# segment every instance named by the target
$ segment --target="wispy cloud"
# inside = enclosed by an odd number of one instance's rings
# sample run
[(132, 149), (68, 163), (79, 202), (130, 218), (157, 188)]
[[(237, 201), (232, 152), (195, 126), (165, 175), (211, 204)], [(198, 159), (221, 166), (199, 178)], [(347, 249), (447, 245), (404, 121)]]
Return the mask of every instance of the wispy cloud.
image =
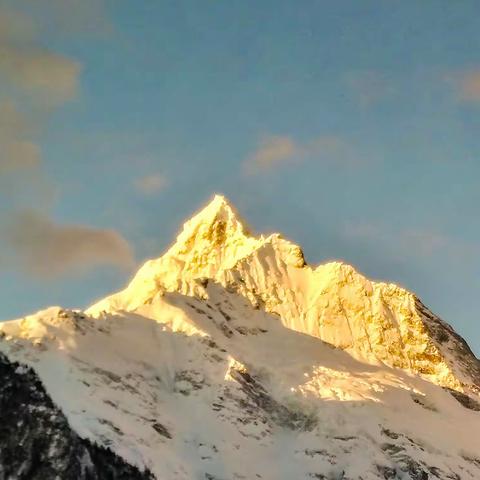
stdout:
[(246, 173), (253, 174), (277, 168), (279, 166), (294, 162), (301, 154), (301, 148), (294, 140), (287, 136), (269, 136), (261, 139), (257, 148), (244, 164)]
[(3, 77), (7, 80), (16, 88), (22, 89), (48, 105), (62, 103), (75, 97), (78, 89), (78, 79), (81, 68), (79, 63), (68, 58), (45, 50), (28, 47), (3, 44), (0, 48), (0, 71)]
[[(109, 30), (110, 25), (104, 13), (104, 1), (100, 0), (0, 0), (0, 179), (2, 183), (2, 196), (6, 198), (11, 211), (0, 211), (2, 246), (16, 266), (21, 265), (33, 276), (41, 278), (50, 277), (59, 277), (92, 269), (100, 265), (110, 265), (122, 268), (130, 268), (134, 261), (132, 250), (127, 241), (116, 230), (100, 229), (84, 225), (60, 225), (40, 209), (49, 207), (51, 202), (42, 198), (46, 177), (42, 165), (42, 154), (38, 140), (42, 128), (52, 111), (77, 97), (82, 67), (79, 62), (45, 46), (42, 35), (47, 31), (56, 35), (95, 34)], [(29, 185), (38, 182), (43, 188), (25, 188), (25, 181)], [(20, 213), (13, 213), (25, 208), (29, 209), (33, 203), (36, 210), (25, 210)], [(49, 185), (48, 192), (55, 191), (55, 187)]]
[(11, 171), (39, 165), (41, 158), (41, 151), (36, 139), (39, 128), (46, 120), (52, 110), (77, 97), (82, 66), (78, 61), (42, 46), (42, 34), (46, 32), (72, 36), (111, 31), (112, 27), (105, 10), (105, 0), (25, 0), (21, 2), (14, 0), (0, 0), (0, 171)]
[(4, 81), (10, 83), (12, 90), (20, 90), (33, 96), (36, 101), (51, 105), (55, 105), (70, 100), (76, 96), (78, 85), (78, 78), (81, 70), (80, 63), (57, 53), (39, 47), (37, 40), (37, 31), (31, 19), (17, 11), (0, 10), (0, 28), (2, 32), (0, 36), (0, 75)]
[(317, 137), (307, 142), (299, 142), (288, 136), (268, 136), (261, 139), (255, 151), (245, 160), (243, 165), (245, 173), (249, 175), (254, 175), (271, 171), (289, 164), (301, 163), (306, 160), (319, 161), (326, 163), (354, 164), (357, 163), (358, 158), (349, 143), (339, 136), (332, 136), (327, 135)]
[(134, 182), (134, 186), (137, 191), (142, 194), (147, 195), (153, 195), (158, 193), (162, 191), (168, 187), (169, 183), (168, 179), (164, 175), (157, 173), (153, 174), (147, 175), (137, 179)]
[(31, 139), (34, 129), (32, 122), (27, 119), (16, 107), (11, 101), (4, 101), (0, 106), (0, 173), (10, 172), (16, 170), (23, 170), (38, 166), (40, 162), (41, 153), (39, 146), (32, 142)]
[(475, 70), (470, 70), (458, 75), (457, 83), (459, 96), (461, 100), (469, 102), (480, 102), (480, 68)]
[(50, 113), (52, 108), (72, 99), (77, 95), (78, 83), (81, 68), (78, 62), (38, 46), (39, 42), (37, 25), (33, 18), (16, 9), (0, 8), (0, 83), (3, 87), (0, 91), (0, 172), (8, 173), (28, 170), (41, 164), (41, 150), (37, 140), (38, 130)]
[(35, 277), (45, 277), (52, 278), (84, 272), (101, 265), (109, 265), (121, 268), (128, 269), (134, 265), (134, 259), (132, 249), (126, 240), (116, 231), (109, 229), (99, 229), (83, 225), (60, 225), (47, 216), (33, 211), (26, 211), (16, 215), (5, 235), (7, 243), (13, 251), (15, 256), (27, 272)]

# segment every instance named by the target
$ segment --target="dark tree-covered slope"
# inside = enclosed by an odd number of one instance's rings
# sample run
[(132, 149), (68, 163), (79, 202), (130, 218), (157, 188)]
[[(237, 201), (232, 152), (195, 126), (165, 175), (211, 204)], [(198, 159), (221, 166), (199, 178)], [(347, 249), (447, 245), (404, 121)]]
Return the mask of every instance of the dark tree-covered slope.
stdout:
[(111, 451), (93, 444), (87, 440), (80, 438), (70, 427), (65, 416), (53, 402), (33, 370), (17, 363), (10, 362), (5, 355), (0, 354), (0, 480), (144, 480), (150, 480), (154, 477), (147, 471), (143, 472), (127, 463)]

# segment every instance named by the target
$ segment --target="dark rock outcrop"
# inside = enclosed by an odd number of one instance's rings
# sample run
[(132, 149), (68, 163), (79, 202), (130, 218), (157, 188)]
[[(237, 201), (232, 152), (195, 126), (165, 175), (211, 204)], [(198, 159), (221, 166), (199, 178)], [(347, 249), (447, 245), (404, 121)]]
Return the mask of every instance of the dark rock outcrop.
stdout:
[(126, 462), (110, 450), (80, 438), (70, 427), (65, 416), (50, 398), (35, 372), (28, 367), (9, 361), (5, 355), (0, 354), (0, 480), (153, 480), (153, 476), (147, 471), (142, 471)]

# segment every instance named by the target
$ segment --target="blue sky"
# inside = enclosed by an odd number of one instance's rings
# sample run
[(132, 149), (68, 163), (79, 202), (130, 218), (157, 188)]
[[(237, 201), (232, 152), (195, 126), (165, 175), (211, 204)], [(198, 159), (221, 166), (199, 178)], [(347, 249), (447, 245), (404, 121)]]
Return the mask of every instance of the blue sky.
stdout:
[(344, 259), (370, 277), (397, 282), (418, 293), (426, 303), (465, 336), (476, 352), (480, 353), (479, 326), (476, 300), (480, 291), (480, 187), (480, 14), (477, 1), (237, 1), (201, 1), (0, 0), (0, 203), (0, 319), (16, 317), (55, 303), (80, 308), (124, 284), (143, 259), (160, 255), (174, 237), (182, 222), (217, 192), (227, 195), (256, 231), (279, 231), (304, 247), (308, 262)]

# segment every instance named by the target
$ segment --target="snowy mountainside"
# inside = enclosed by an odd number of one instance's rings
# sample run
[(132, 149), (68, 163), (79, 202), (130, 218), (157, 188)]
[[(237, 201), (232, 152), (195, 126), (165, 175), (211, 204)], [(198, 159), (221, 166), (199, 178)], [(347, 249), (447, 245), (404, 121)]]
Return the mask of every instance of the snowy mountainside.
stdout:
[(206, 208), (186, 224), (176, 243), (161, 258), (147, 262), (124, 291), (102, 300), (83, 313), (54, 307), (25, 318), (0, 324), (0, 348), (10, 359), (33, 366), (54, 402), (61, 408), (72, 428), (79, 436), (109, 448), (132, 465), (149, 468), (157, 479), (252, 480), (333, 479), (337, 480), (418, 479), (480, 479), (480, 416), (478, 400), (479, 362), (452, 328), (436, 317), (412, 294), (394, 285), (371, 282), (343, 263), (332, 263), (314, 268), (306, 265), (300, 248), (276, 235), (253, 238), (225, 199), (217, 196)]
[(26, 366), (10, 362), (4, 355), (0, 354), (0, 373), (2, 381), (0, 385), (0, 479), (17, 479), (40, 480), (51, 479), (76, 480), (152, 480), (152, 476), (147, 472), (142, 472), (128, 464), (109, 450), (82, 439), (72, 430), (62, 412), (54, 405), (34, 371)]
[(446, 324), (428, 310), (415, 295), (396, 285), (369, 281), (351, 266), (338, 262), (331, 262), (314, 268), (306, 265), (301, 248), (275, 234), (265, 237), (253, 237), (224, 198), (216, 195), (212, 202), (188, 222), (172, 247), (161, 258), (146, 262), (126, 289), (101, 301), (88, 310), (92, 314), (122, 310), (133, 311), (167, 291), (178, 291), (187, 295), (202, 295), (198, 287), (198, 279), (210, 278), (243, 295), (253, 305), (279, 315), (283, 324), (290, 328), (319, 338), (352, 354), (355, 358), (374, 364), (381, 363), (420, 374), (434, 383), (462, 392), (478, 394), (480, 389), (480, 364), (463, 340)]

